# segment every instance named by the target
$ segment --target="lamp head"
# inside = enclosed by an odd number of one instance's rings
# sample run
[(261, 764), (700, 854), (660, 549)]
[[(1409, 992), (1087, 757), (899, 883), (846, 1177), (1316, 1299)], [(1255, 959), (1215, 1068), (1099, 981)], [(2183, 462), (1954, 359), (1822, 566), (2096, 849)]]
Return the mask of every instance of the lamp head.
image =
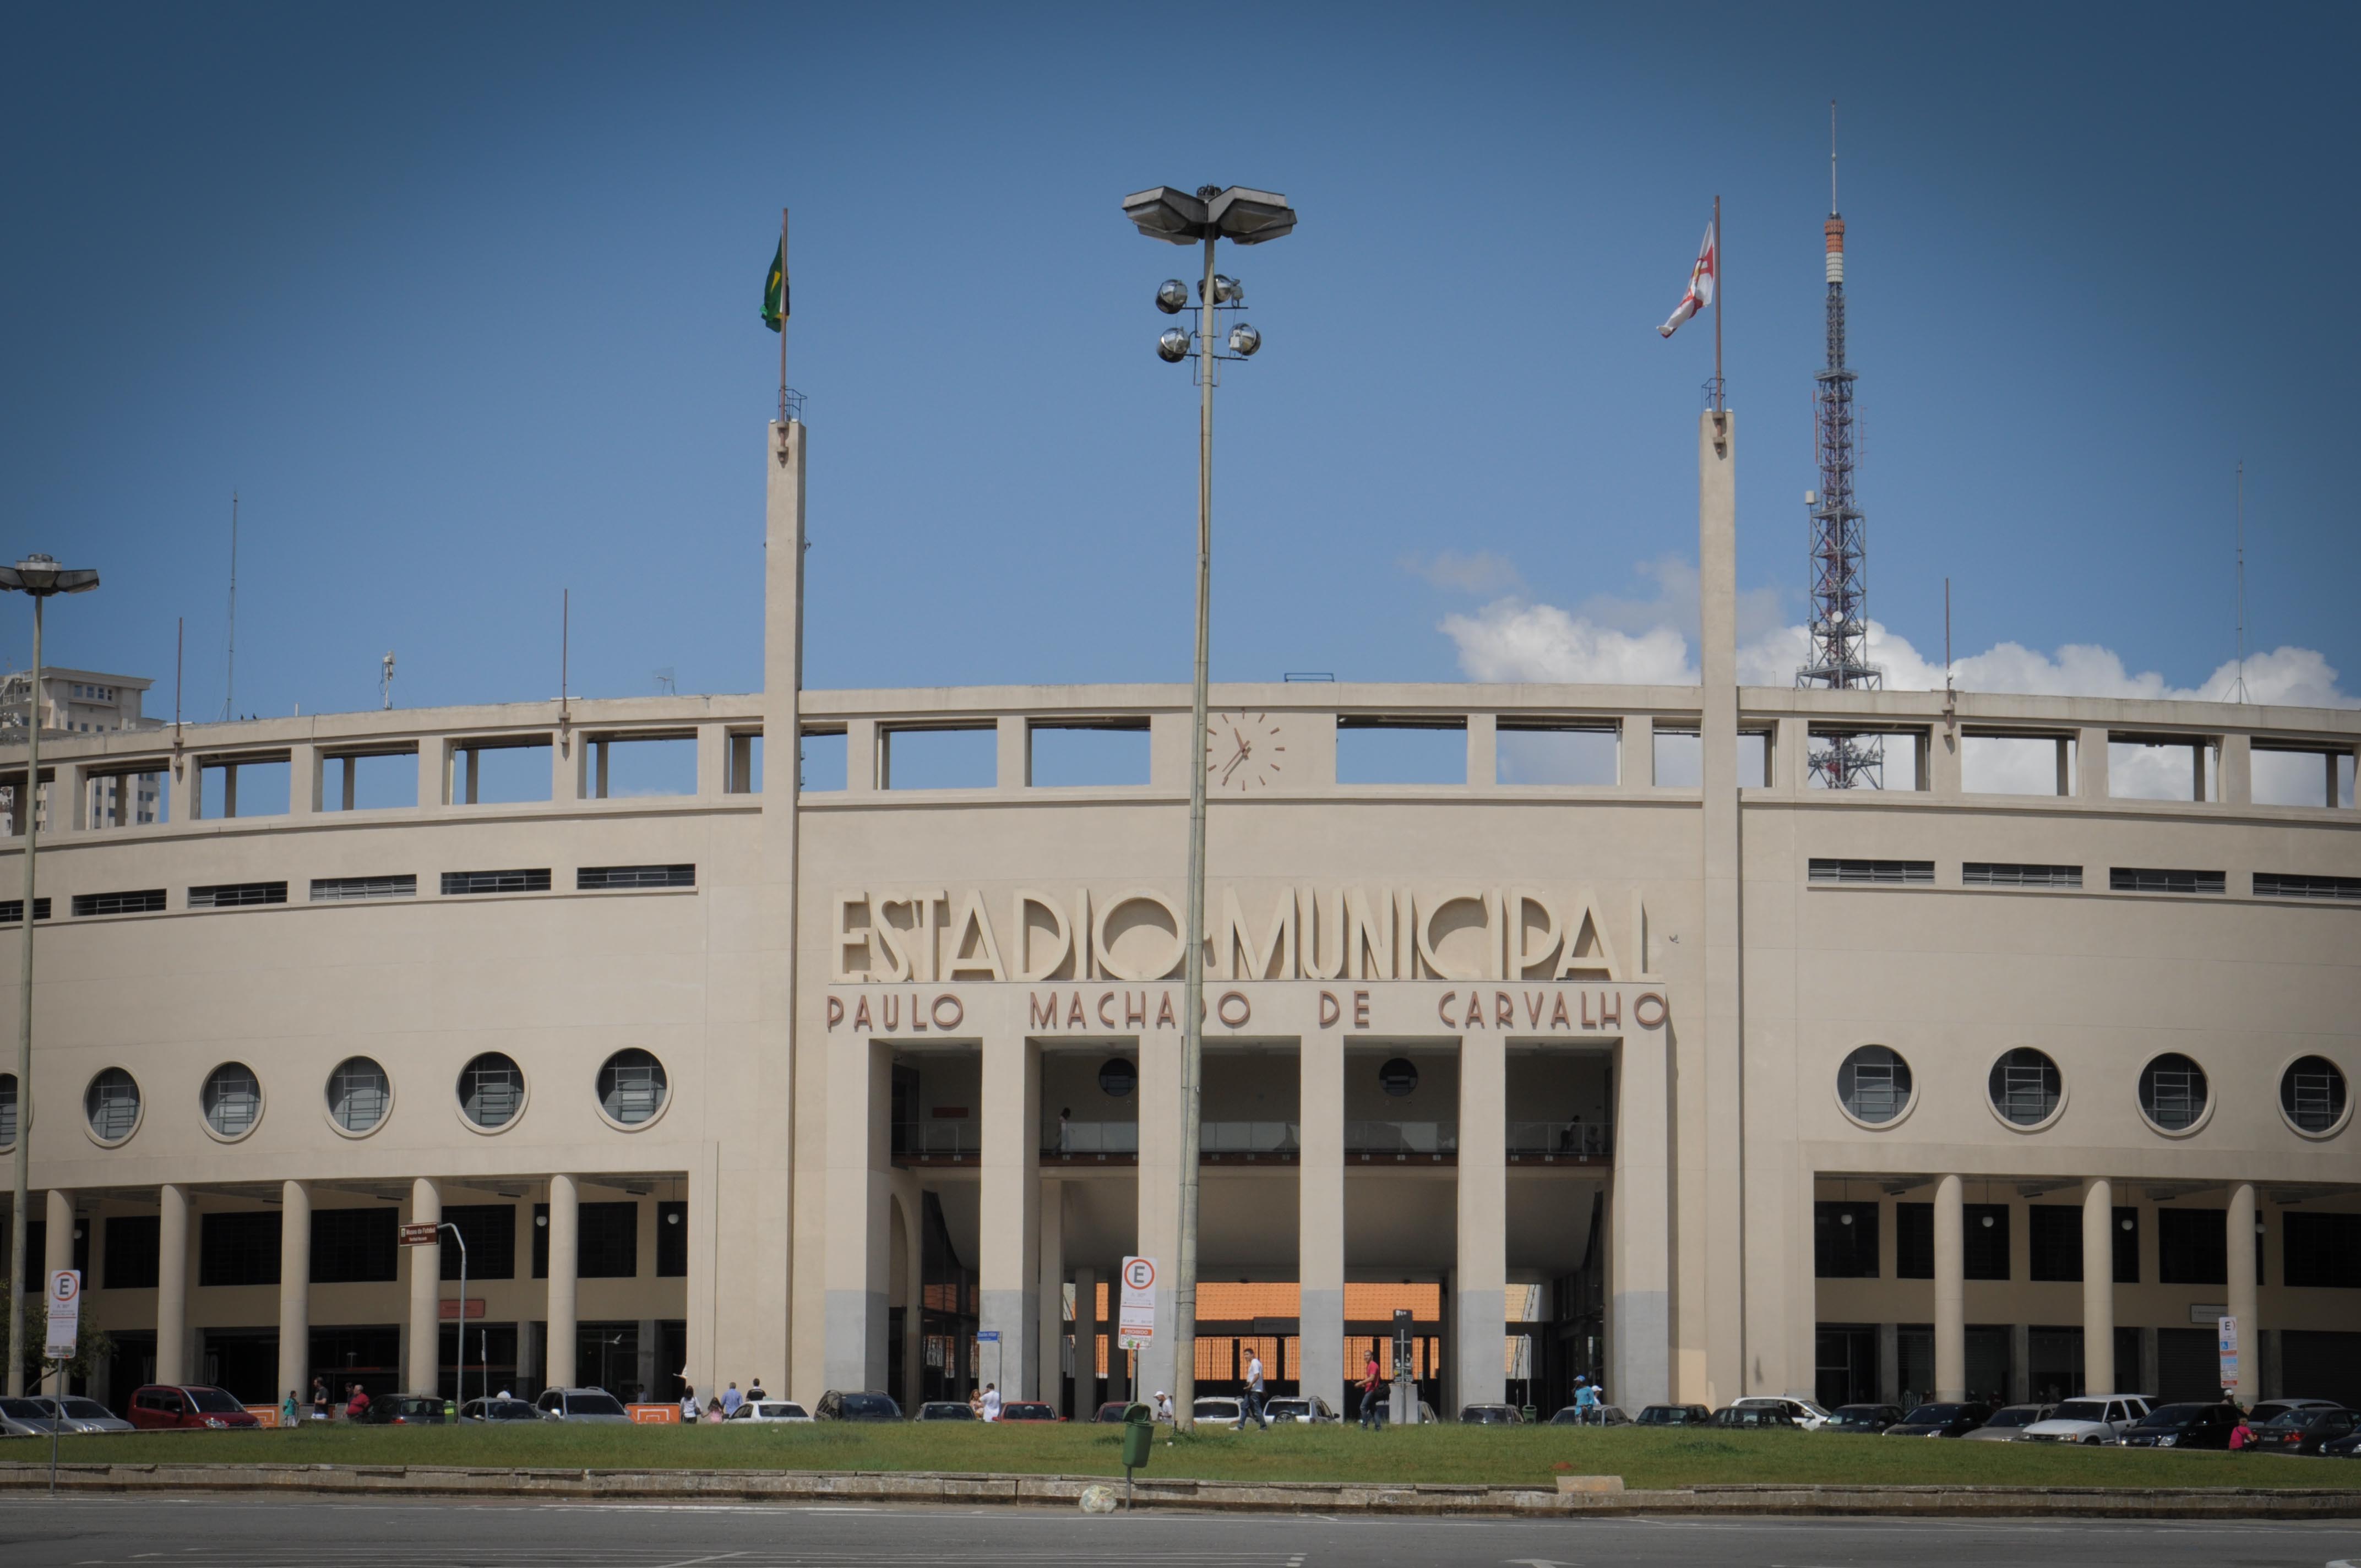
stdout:
[(1238, 322), (1228, 334), (1228, 346), (1231, 352), (1242, 357), (1251, 357), (1261, 346), (1261, 334), (1249, 323)]
[(1157, 349), (1159, 357), (1169, 363), (1176, 363), (1189, 356), (1191, 345), (1191, 334), (1182, 328), (1168, 328), (1158, 339)]
[(1175, 314), (1187, 308), (1190, 297), (1188, 286), (1180, 279), (1168, 279), (1159, 285), (1155, 296), (1155, 302), (1159, 310), (1167, 314)]
[(61, 568), (53, 557), (38, 553), (29, 555), (13, 567), (0, 567), (0, 589), (20, 591), (38, 598), (90, 591), (99, 586), (99, 575), (95, 570)]
[(1177, 245), (1190, 245), (1204, 237), (1207, 231), (1207, 209), (1204, 200), (1171, 187), (1159, 186), (1124, 197), (1123, 210), (1143, 236)]
[(1234, 185), (1212, 199), (1207, 207), (1207, 223), (1224, 237), (1240, 245), (1258, 244), (1285, 236), (1295, 227), (1298, 216), (1282, 194)]
[[(1218, 273), (1213, 279), (1213, 303), (1218, 304), (1243, 304), (1243, 285), (1241, 281)], [(1201, 299), (1205, 286), (1201, 280), (1198, 286)]]

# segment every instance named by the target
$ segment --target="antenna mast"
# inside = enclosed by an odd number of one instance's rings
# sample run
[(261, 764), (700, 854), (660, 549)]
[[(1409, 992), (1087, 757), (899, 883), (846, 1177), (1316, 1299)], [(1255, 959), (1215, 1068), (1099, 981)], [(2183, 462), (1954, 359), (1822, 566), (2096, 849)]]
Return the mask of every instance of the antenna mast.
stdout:
[(228, 641), (225, 701), (223, 714), (225, 722), (234, 718), (235, 636), (236, 589), (236, 568), (238, 518), (238, 496), (234, 490), (231, 540), (228, 605)]
[(2237, 464), (2236, 498), (2236, 650), (2237, 672), (2231, 699), (2243, 704), (2250, 701), (2245, 673), (2247, 656), (2246, 602), (2243, 537), (2243, 459)]
[[(1854, 374), (1847, 365), (1844, 279), (1844, 225), (1837, 203), (1836, 104), (1830, 101), (1830, 214), (1824, 226), (1826, 258), (1826, 367), (1815, 375), (1815, 431), (1820, 488), (1806, 498), (1810, 510), (1811, 607), (1809, 660), (1797, 671), (1797, 686), (1880, 690), (1883, 673), (1866, 657), (1865, 518), (1855, 503)], [(1813, 777), (1827, 789), (1883, 788), (1883, 739), (1875, 735), (1839, 735), (1815, 739), (1806, 762)]]

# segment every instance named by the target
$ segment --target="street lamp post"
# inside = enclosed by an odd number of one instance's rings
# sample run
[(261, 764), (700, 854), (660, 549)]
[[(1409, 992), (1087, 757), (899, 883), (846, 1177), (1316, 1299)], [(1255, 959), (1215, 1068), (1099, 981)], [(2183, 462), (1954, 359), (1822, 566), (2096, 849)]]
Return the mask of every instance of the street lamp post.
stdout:
[(96, 570), (62, 569), (52, 557), (36, 553), (11, 568), (0, 566), (0, 589), (22, 592), (34, 598), (35, 613), (31, 684), (27, 712), (27, 756), (25, 782), (16, 802), (25, 838), (22, 913), (23, 930), (20, 1031), (16, 1075), (16, 1123), (14, 1152), (8, 1283), (5, 1296), (11, 1318), (6, 1391), (11, 1398), (24, 1395), (24, 1358), (15, 1340), (23, 1326), (16, 1303), (26, 1268), (29, 1137), (33, 1124), (32, 1051), (34, 942), (37, 911), (36, 871), (43, 613), (46, 598), (92, 590), (100, 583)]
[[(1175, 1271), (1174, 1422), (1183, 1432), (1193, 1429), (1204, 938), (1204, 893), (1213, 396), (1218, 360), (1248, 358), (1260, 345), (1260, 334), (1242, 320), (1231, 330), (1226, 355), (1217, 351), (1216, 312), (1243, 307), (1243, 286), (1215, 272), (1215, 245), (1224, 236), (1241, 246), (1262, 243), (1291, 233), (1298, 215), (1280, 194), (1242, 187), (1218, 188), (1205, 185), (1191, 195), (1170, 187), (1152, 188), (1124, 198), (1125, 214), (1146, 236), (1178, 245), (1203, 244), (1203, 269), (1198, 291), (1199, 327), (1193, 344), (1201, 397), (1200, 461), (1185, 951), (1180, 1168), (1179, 1256)], [(1191, 355), (1190, 334), (1175, 327), (1160, 336), (1158, 353), (1174, 364)], [(1173, 279), (1159, 288), (1155, 302), (1169, 315), (1186, 308), (1187, 288)]]

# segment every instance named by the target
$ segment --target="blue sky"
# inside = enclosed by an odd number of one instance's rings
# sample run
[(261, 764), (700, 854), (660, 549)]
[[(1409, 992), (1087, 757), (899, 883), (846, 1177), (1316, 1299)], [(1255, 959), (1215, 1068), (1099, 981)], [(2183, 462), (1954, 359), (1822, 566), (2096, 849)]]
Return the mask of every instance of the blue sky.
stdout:
[[(1251, 8), (1199, 44), (1170, 8), (517, 6), (19, 8), (0, 79), (9, 224), (0, 245), (0, 553), (45, 549), (106, 579), (51, 619), (53, 660), (156, 677), (149, 712), (170, 711), (175, 617), (187, 618), (186, 712), (222, 711), (229, 494), (243, 495), (236, 708), (261, 713), (375, 707), (379, 654), (397, 652), (401, 706), (555, 696), (560, 589), (573, 589), (575, 691), (751, 690), (759, 683), (762, 451), (776, 352), (755, 311), (780, 204), (795, 208), (793, 381), (811, 398), (810, 683), (816, 686), (1186, 678), (1195, 404), (1187, 372), (1154, 358), (1153, 285), (1189, 260), (1131, 232), (1116, 202), (1145, 184), (1252, 183), (1287, 192), (1303, 214), (1294, 236), (1231, 257), (1267, 346), (1224, 382), (1216, 420), (1216, 678), (1675, 673), (1695, 658), (1683, 596), (1695, 556), (1694, 420), (1712, 347), (1703, 323), (1660, 341), (1715, 193), (1725, 203), (1728, 375), (1741, 422), (1741, 579), (1764, 679), (1803, 609), (1810, 377), (1820, 353), (1827, 100), (1841, 99), (1854, 366), (1861, 371), (1871, 604), (1898, 672), (1940, 661), (1943, 577), (1952, 577), (1957, 645), (1990, 684), (2203, 691), (2233, 652), (2232, 471), (2246, 461), (2250, 622), (2283, 699), (2335, 700), (2361, 686), (2349, 395), (2357, 336), (2339, 260), (2355, 249), (2352, 7)], [(0, 623), (0, 653), (28, 656), (22, 601)]]

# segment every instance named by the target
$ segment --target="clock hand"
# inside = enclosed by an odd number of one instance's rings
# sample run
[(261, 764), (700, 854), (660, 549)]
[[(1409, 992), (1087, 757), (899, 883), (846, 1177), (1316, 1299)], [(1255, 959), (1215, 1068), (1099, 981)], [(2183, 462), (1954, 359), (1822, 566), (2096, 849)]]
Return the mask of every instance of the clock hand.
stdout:
[(1223, 773), (1220, 783), (1225, 784), (1239, 765), (1246, 760), (1246, 752), (1242, 749), (1232, 760)]

